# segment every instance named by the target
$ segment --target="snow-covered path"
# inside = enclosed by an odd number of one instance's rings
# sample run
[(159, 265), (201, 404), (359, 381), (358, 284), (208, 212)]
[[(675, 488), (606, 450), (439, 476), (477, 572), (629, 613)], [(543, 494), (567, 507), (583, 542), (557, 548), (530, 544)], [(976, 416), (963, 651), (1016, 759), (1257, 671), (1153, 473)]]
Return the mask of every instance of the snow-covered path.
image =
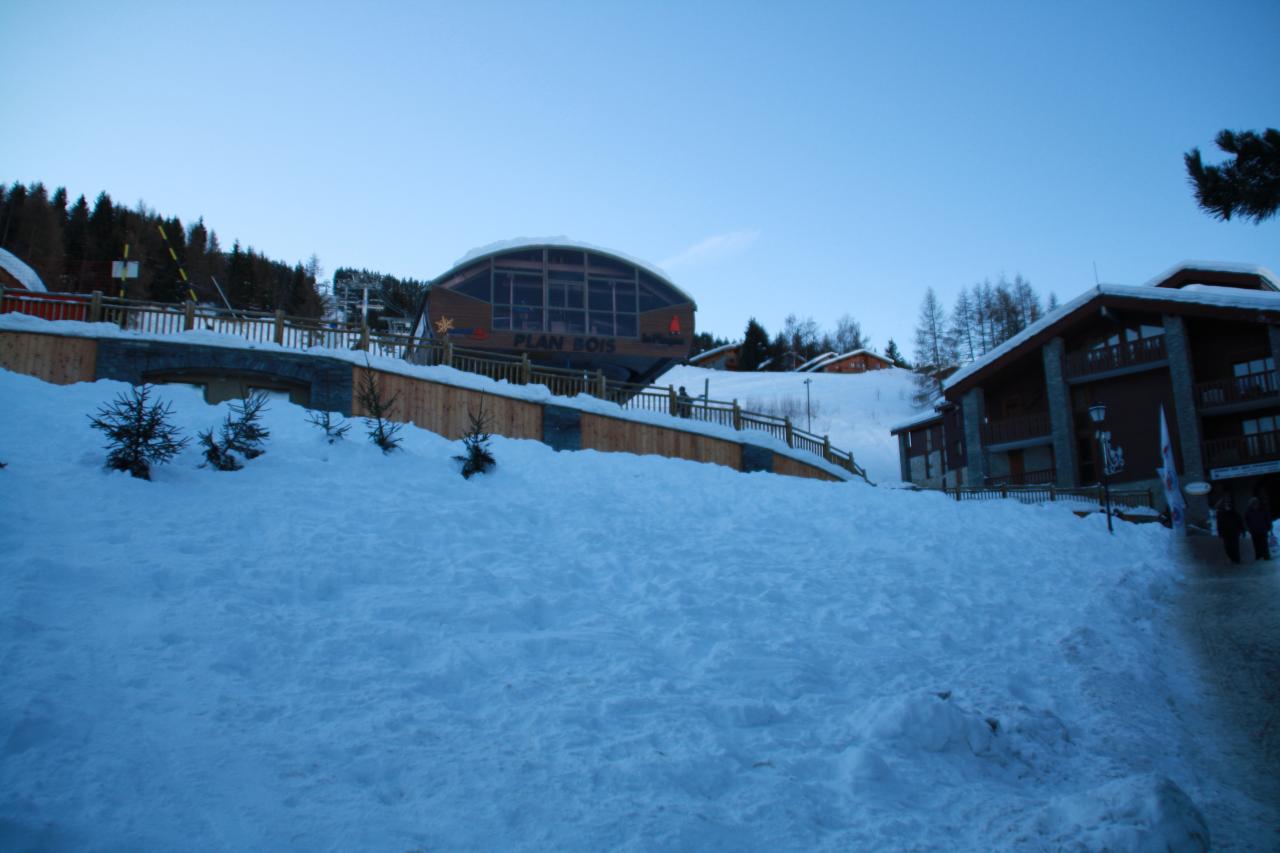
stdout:
[(1240, 777), (1246, 796), (1200, 802), (1201, 807), (1220, 832), (1232, 824), (1272, 823), (1272, 835), (1239, 849), (1280, 849), (1280, 736), (1280, 574), (1276, 560), (1253, 564), (1249, 543), (1243, 543), (1243, 564), (1235, 567), (1227, 561), (1217, 538), (1205, 538), (1187, 548), (1189, 581), (1179, 601), (1177, 613), (1183, 638), (1192, 652), (1195, 674), (1202, 686), (1203, 713), (1214, 722), (1213, 750), (1207, 750), (1204, 759), (1217, 765), (1216, 772)]

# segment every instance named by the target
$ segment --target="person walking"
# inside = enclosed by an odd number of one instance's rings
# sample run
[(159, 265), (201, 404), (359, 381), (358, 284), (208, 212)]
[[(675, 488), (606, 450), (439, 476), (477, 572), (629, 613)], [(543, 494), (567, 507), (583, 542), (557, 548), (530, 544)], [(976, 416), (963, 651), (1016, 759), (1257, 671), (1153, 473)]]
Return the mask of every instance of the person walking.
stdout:
[(1240, 539), (1242, 535), (1244, 526), (1240, 516), (1235, 510), (1232, 498), (1228, 495), (1219, 503), (1216, 515), (1216, 521), (1218, 533), (1222, 540), (1227, 555), (1233, 563), (1240, 564)]
[(1269, 549), (1269, 538), (1272, 524), (1269, 514), (1257, 497), (1253, 497), (1249, 502), (1244, 517), (1244, 522), (1252, 540), (1254, 548), (1255, 560), (1269, 560), (1271, 557)]

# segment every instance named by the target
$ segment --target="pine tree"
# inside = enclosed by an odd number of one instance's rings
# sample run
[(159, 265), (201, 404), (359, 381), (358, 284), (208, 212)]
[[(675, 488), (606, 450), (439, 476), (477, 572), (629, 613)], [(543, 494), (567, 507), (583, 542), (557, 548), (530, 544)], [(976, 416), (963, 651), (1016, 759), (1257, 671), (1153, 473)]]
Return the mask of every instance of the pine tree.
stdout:
[(389, 419), (399, 395), (394, 393), (390, 398), (385, 397), (374, 371), (366, 360), (366, 367), (361, 376), (358, 398), (365, 412), (365, 418), (369, 439), (386, 453), (398, 449), (402, 439), (396, 436), (403, 424), (392, 423)]
[(1235, 213), (1258, 224), (1274, 215), (1280, 207), (1280, 131), (1269, 127), (1260, 135), (1254, 131), (1234, 132), (1223, 129), (1214, 140), (1219, 149), (1235, 157), (1220, 166), (1203, 166), (1199, 149), (1195, 148), (1183, 156), (1187, 171), (1194, 188), (1196, 200), (1201, 209), (1218, 219), (1228, 221)]
[(350, 424), (346, 423), (340, 415), (334, 420), (334, 414), (328, 411), (308, 410), (307, 415), (308, 422), (322, 429), (329, 444), (333, 444), (340, 440), (344, 439), (350, 428)]
[(121, 393), (112, 404), (101, 406), (96, 417), (90, 416), (91, 427), (107, 435), (107, 467), (115, 470), (128, 471), (133, 477), (150, 480), (152, 465), (165, 463), (178, 454), (188, 443), (188, 439), (181, 438), (179, 429), (168, 422), (172, 412), (171, 405), (151, 402), (150, 397), (154, 386), (144, 385), (131, 388), (129, 393)]
[(896, 342), (890, 337), (886, 346), (884, 354), (896, 367), (910, 369), (911, 365), (904, 359)]
[(746, 327), (739, 357), (739, 371), (756, 371), (761, 364), (770, 358), (770, 341), (767, 331), (752, 317)]
[(922, 302), (917, 327), (915, 332), (916, 382), (917, 387), (916, 402), (921, 405), (937, 396), (941, 391), (941, 376), (943, 371), (954, 363), (955, 359), (948, 342), (946, 332), (946, 316), (941, 304), (932, 288), (928, 288)]
[(265, 452), (263, 445), (270, 434), (268, 429), (262, 425), (261, 418), (266, 409), (269, 398), (265, 391), (257, 391), (230, 405), (231, 412), (227, 416), (227, 429), (224, 436), (227, 449), (241, 454), (247, 459), (253, 459)]
[(464, 478), (468, 479), (475, 474), (484, 473), (496, 465), (496, 461), (487, 445), (491, 438), (487, 426), (487, 419), (482, 406), (478, 415), (468, 410), (470, 426), (463, 438), (465, 454), (452, 457), (463, 464), (461, 472)]

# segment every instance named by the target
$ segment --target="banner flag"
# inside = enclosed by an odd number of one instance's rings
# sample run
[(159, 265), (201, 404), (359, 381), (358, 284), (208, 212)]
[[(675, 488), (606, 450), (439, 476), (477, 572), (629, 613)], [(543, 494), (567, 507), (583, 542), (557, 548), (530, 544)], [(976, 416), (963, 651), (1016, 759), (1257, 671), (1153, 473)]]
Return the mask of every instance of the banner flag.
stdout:
[(1162, 467), (1158, 472), (1162, 481), (1174, 531), (1185, 532), (1185, 517), (1186, 503), (1180, 490), (1163, 405), (1160, 411), (1160, 439)]

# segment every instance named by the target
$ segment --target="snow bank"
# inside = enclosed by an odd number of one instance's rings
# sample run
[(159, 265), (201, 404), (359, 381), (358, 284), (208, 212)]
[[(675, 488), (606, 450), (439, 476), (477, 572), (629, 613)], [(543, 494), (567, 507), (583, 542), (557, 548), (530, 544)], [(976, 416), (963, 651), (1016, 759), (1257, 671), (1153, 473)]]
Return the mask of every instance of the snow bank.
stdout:
[[(1181, 589), (1160, 528), (1077, 518), (1064, 508), (946, 501), (940, 495), (822, 483), (630, 454), (558, 453), (537, 442), (495, 439), (496, 471), (464, 482), (452, 457), (461, 445), (408, 426), (403, 451), (386, 457), (357, 434), (330, 446), (297, 408), (277, 399), (266, 416), (267, 453), (234, 474), (201, 470), (193, 447), (146, 482), (102, 470), (103, 451), (85, 416), (127, 386), (109, 381), (58, 387), (0, 370), (0, 495), (0, 626), (5, 686), (0, 701), (0, 849), (271, 850), (433, 849), (1038, 850), (1121, 848), (1194, 837), (1199, 803), (1220, 845), (1259, 846), (1275, 814), (1220, 829), (1206, 804), (1242, 797), (1250, 781), (1198, 761), (1212, 728), (1184, 692), (1186, 658), (1161, 621)], [(161, 387), (188, 435), (219, 422), (227, 406), (207, 407), (193, 388)]]

